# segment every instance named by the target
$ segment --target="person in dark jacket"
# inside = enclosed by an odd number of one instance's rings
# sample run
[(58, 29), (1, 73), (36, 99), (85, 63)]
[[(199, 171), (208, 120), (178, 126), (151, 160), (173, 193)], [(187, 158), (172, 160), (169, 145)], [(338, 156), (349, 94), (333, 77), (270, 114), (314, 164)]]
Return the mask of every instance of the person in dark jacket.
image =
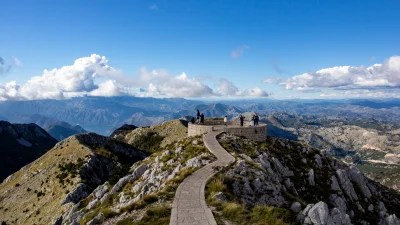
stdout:
[(200, 117), (201, 115), (199, 110), (197, 108), (196, 112), (197, 110), (197, 122), (199, 125), (200, 121)]
[(204, 115), (205, 114), (201, 113), (200, 118), (200, 123), (204, 123)]
[(255, 123), (255, 126), (257, 126), (259, 121), (259, 118), (258, 114), (255, 114), (255, 121), (254, 119)]
[(245, 117), (241, 115), (240, 114), (239, 120), (240, 118), (240, 126), (243, 126), (243, 124)]

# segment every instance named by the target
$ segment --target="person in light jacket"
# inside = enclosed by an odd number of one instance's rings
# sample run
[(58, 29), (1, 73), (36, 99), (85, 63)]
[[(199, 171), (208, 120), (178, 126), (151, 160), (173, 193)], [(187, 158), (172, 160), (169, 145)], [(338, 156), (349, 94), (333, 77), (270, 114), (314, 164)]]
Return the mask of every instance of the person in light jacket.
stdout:
[(227, 115), (225, 115), (224, 120), (224, 124), (226, 128), (228, 121)]

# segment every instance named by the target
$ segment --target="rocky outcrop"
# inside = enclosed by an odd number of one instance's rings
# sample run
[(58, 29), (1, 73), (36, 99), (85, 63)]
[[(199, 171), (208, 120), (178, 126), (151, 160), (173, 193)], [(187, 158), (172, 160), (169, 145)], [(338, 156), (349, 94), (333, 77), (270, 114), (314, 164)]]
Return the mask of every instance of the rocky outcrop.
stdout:
[(88, 196), (89, 192), (89, 188), (84, 184), (82, 183), (80, 184), (66, 196), (65, 200), (62, 201), (61, 205), (63, 205), (71, 202), (74, 203), (78, 203), (79, 201), (87, 196)]
[[(183, 170), (195, 169), (209, 163), (212, 158), (211, 154), (206, 152), (204, 147), (200, 145), (198, 147), (204, 149), (204, 151), (199, 151), (194, 154), (189, 152), (185, 152), (185, 146), (178, 142), (175, 145), (175, 149), (168, 149), (156, 154), (159, 156), (150, 156), (141, 161), (135, 163), (131, 166), (129, 174), (120, 178), (113, 186), (107, 182), (99, 186), (90, 193), (85, 201), (87, 205), (81, 206), (82, 202), (75, 205), (69, 212), (65, 214), (63, 224), (70, 224), (74, 222), (78, 222), (87, 215), (93, 212), (97, 212), (96, 209), (105, 205), (109, 205), (109, 209), (121, 214), (118, 218), (114, 218), (114, 221), (125, 218), (121, 211), (125, 208), (138, 202), (146, 196), (150, 195), (167, 188), (170, 181), (174, 179)], [(110, 224), (116, 224), (113, 222), (106, 222), (106, 219), (98, 214), (95, 218), (88, 222), (88, 224), (103, 224), (99, 221)], [(223, 195), (219, 196), (223, 200)]]
[(232, 195), (239, 199), (248, 209), (258, 205), (265, 205), (289, 209), (301, 224), (323, 225), (354, 224), (396, 224), (400, 211), (400, 194), (365, 177), (357, 167), (347, 165), (315, 149), (310, 148), (300, 143), (272, 138), (267, 138), (267, 143), (263, 144), (252, 142), (245, 139), (221, 135), (220, 140), (224, 146), (231, 146), (227, 150), (237, 158), (236, 163), (223, 175), (232, 180)]

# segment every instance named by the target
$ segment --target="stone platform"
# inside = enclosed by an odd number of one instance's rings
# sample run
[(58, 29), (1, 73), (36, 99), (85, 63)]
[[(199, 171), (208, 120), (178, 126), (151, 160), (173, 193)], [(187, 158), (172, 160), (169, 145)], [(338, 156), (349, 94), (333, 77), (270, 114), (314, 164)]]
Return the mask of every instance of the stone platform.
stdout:
[(240, 127), (240, 121), (228, 121), (228, 125), (224, 126), (223, 120), (219, 119), (209, 119), (203, 122), (205, 123), (198, 124), (194, 123), (195, 124), (189, 123), (188, 126), (188, 137), (204, 134), (211, 132), (215, 130), (222, 130), (227, 133), (238, 136), (242, 136), (255, 141), (265, 141), (267, 136), (267, 125), (263, 123), (259, 123), (259, 125), (255, 126), (249, 126), (249, 122), (245, 121), (244, 125)]

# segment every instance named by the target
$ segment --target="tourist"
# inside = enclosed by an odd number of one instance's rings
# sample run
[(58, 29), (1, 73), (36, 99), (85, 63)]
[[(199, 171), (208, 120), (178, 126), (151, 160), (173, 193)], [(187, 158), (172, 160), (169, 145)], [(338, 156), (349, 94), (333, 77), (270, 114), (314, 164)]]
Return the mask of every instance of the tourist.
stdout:
[(255, 121), (254, 119), (255, 125), (256, 126), (257, 126), (259, 121), (259, 117), (257, 113), (255, 116)]
[(224, 120), (224, 124), (226, 128), (228, 121), (227, 115), (225, 115)]
[(199, 110), (197, 108), (197, 122), (199, 125), (200, 121), (200, 117), (201, 115)]
[(192, 117), (191, 122), (193, 125), (195, 123), (195, 119), (196, 118)]
[(201, 113), (200, 118), (200, 123), (204, 123), (204, 115), (205, 114)]
[(254, 126), (254, 119), (251, 119), (250, 124), (250, 126)]
[(245, 117), (241, 115), (240, 114), (239, 120), (240, 118), (240, 126), (243, 126), (243, 124)]

